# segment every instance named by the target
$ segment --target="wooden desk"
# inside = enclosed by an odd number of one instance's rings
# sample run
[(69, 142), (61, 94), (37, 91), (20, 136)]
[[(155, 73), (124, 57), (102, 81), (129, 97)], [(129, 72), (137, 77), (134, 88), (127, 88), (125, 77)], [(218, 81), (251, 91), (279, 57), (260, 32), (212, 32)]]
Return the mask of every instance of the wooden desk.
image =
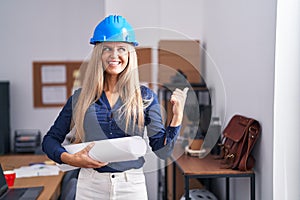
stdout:
[[(48, 199), (53, 200), (57, 200), (60, 194), (61, 184), (63, 174), (61, 171), (60, 174), (56, 176), (44, 176), (36, 177), (20, 178), (16, 178), (13, 188), (29, 187), (40, 186), (44, 186), (44, 188), (38, 199), (39, 200), (44, 200)], [(0, 162), (2, 166), (3, 170), (9, 170), (17, 168), (28, 165), (30, 163), (34, 163), (43, 162), (49, 160), (46, 155), (29, 155), (25, 154), (27, 155), (4, 155), (0, 156)]]
[(176, 177), (175, 173), (176, 167), (179, 169), (184, 177), (185, 195), (185, 199), (189, 199), (189, 178), (226, 178), (226, 199), (228, 200), (230, 199), (229, 195), (230, 195), (229, 189), (230, 185), (229, 178), (244, 177), (250, 177), (250, 190), (251, 200), (255, 200), (255, 174), (253, 170), (247, 171), (242, 171), (227, 169), (220, 169), (220, 160), (216, 160), (210, 155), (202, 159), (184, 154), (184, 149), (180, 145), (176, 144), (174, 150), (172, 157), (173, 163), (173, 200), (176, 196)]

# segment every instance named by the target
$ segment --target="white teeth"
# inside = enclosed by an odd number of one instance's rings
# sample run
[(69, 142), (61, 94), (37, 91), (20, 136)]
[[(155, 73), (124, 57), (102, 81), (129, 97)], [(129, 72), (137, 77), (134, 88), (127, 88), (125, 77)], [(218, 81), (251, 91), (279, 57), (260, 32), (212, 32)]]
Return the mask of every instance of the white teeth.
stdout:
[(120, 63), (116, 61), (112, 61), (108, 63), (111, 65), (118, 65)]

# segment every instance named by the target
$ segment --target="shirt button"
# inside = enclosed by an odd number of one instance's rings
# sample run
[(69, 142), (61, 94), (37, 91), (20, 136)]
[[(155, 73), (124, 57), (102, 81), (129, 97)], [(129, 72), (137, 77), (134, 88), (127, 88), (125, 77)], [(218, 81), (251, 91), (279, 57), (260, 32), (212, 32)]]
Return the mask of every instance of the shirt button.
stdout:
[(115, 178), (115, 175), (114, 174), (110, 177)]

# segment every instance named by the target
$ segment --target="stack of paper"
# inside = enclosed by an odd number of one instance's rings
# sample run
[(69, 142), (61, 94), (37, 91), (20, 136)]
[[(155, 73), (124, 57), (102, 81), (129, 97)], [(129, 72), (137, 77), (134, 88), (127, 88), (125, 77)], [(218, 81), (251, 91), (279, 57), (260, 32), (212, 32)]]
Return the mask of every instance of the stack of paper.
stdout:
[[(142, 156), (146, 155), (147, 147), (145, 141), (142, 137), (136, 136), (127, 137), (112, 139), (102, 140), (98, 141), (94, 141), (95, 144), (89, 152), (89, 156), (94, 159), (101, 162), (119, 162), (124, 161), (135, 160)], [(64, 146), (67, 151), (72, 154), (78, 152), (92, 142), (86, 142), (88, 143), (73, 144)], [(59, 168), (63, 171), (67, 171), (72, 170), (78, 168), (65, 164), (58, 164)]]
[(45, 176), (58, 175), (60, 170), (59, 169), (58, 167), (54, 165), (36, 164), (35, 165), (27, 166), (23, 166), (19, 168), (15, 169), (14, 168), (14, 172), (16, 172), (16, 178), (30, 177), (39, 176)]

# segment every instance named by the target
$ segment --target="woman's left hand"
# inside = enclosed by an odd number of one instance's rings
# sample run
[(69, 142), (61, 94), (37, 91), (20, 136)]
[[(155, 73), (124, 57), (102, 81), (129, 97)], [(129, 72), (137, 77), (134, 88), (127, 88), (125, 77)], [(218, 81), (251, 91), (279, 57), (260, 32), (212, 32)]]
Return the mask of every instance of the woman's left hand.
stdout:
[(187, 87), (182, 90), (177, 88), (173, 91), (170, 101), (173, 106), (172, 108), (173, 116), (172, 120), (170, 125), (173, 126), (177, 126), (181, 124), (183, 116), (184, 107), (187, 96), (187, 93), (189, 89), (188, 87)]

